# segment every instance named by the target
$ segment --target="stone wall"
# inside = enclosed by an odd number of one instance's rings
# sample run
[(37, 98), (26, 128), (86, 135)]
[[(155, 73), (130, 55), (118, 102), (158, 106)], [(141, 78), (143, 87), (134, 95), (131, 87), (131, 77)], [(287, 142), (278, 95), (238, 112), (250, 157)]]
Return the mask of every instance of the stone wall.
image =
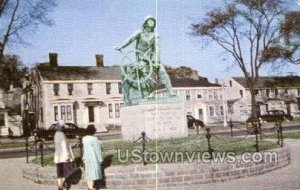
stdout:
[[(274, 163), (268, 162), (252, 163), (238, 163), (234, 164), (216, 163), (207, 164), (194, 162), (192, 163), (161, 164), (156, 167), (156, 165), (145, 165), (116, 166), (105, 169), (105, 182), (107, 189), (139, 189), (148, 188), (163, 187), (185, 186), (226, 181), (239, 178), (243, 178), (263, 174), (284, 167), (290, 163), (290, 153), (288, 147), (271, 150), (277, 152), (278, 156), (278, 162)], [(28, 179), (37, 183), (53, 185), (56, 184), (56, 173), (55, 168), (45, 167), (44, 168), (31, 164), (27, 164), (23, 169), (23, 177)], [(72, 186), (72, 189), (83, 189), (86, 187), (83, 179), (79, 184)]]

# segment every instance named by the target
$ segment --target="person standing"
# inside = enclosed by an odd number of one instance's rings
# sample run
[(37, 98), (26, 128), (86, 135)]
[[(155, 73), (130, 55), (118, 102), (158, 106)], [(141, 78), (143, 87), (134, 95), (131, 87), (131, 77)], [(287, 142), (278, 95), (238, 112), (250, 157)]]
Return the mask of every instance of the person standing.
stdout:
[(64, 170), (64, 164), (75, 159), (74, 158), (71, 148), (63, 131), (64, 127), (64, 126), (63, 122), (58, 122), (56, 125), (56, 131), (54, 137), (55, 152), (54, 155), (54, 162), (56, 165), (57, 170), (58, 190), (63, 190), (64, 188), (65, 177)]
[(102, 179), (102, 175), (101, 166), (103, 159), (101, 153), (101, 143), (98, 139), (98, 138), (94, 136), (96, 130), (94, 125), (89, 125), (87, 128), (87, 135), (82, 139), (83, 147), (83, 160), (85, 167), (85, 178), (87, 181), (88, 189), (91, 190), (95, 189), (94, 186), (94, 181)]

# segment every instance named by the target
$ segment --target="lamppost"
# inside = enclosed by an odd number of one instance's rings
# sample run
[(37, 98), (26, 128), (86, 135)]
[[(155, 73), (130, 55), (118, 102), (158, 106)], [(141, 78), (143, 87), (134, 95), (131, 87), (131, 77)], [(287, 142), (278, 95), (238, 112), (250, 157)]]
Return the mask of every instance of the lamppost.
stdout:
[(223, 102), (223, 123), (224, 127), (227, 127), (228, 123), (227, 122), (227, 114), (226, 116), (227, 112), (226, 99), (225, 91), (224, 88), (225, 88), (225, 84), (223, 82), (222, 84), (222, 88), (223, 100), (222, 98)]

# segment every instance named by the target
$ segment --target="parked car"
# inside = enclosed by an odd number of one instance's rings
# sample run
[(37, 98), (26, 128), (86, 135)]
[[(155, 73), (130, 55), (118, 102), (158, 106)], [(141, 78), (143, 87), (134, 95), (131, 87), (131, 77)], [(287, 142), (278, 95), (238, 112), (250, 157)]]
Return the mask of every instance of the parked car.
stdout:
[(185, 116), (187, 117), (187, 120), (188, 128), (193, 128), (194, 123), (195, 125), (196, 126), (200, 126), (201, 128), (205, 126), (204, 125), (203, 121), (196, 119), (192, 116), (190, 115)]
[(260, 119), (266, 122), (272, 122), (281, 121), (281, 122), (285, 120), (289, 121), (292, 120), (293, 120), (293, 116), (289, 114), (287, 114), (283, 111), (281, 110), (270, 110), (266, 112), (268, 113), (260, 116), (259, 117)]
[[(63, 132), (64, 132), (67, 138), (74, 138), (78, 135), (81, 135), (86, 133), (86, 129), (84, 128), (80, 128), (76, 125), (72, 123), (65, 123)], [(41, 137), (39, 138), (45, 138), (43, 139), (49, 140), (53, 139), (54, 135), (56, 131), (56, 124), (52, 124), (48, 129), (38, 129), (36, 130), (37, 136)]]

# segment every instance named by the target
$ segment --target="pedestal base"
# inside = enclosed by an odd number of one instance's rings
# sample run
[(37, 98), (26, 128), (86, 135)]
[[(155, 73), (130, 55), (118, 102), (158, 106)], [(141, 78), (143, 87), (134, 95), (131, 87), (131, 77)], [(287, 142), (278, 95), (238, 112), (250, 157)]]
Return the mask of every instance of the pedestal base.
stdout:
[(122, 136), (124, 140), (130, 140), (134, 141), (140, 137), (142, 132), (144, 131), (147, 137), (153, 140), (158, 139), (166, 139), (173, 138), (188, 137), (188, 131), (185, 112), (184, 111), (184, 104), (180, 102), (175, 103), (155, 104), (151, 104), (139, 105), (123, 107), (121, 110), (121, 116)]

